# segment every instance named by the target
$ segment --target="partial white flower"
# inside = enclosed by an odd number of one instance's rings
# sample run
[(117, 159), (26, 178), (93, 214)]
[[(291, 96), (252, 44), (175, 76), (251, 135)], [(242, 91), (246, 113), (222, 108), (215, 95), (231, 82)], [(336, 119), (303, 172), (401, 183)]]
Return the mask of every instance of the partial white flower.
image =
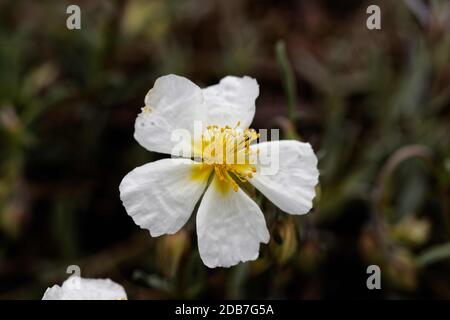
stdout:
[[(125, 176), (120, 185), (120, 197), (128, 213), (139, 226), (148, 230), (152, 236), (176, 233), (186, 223), (203, 194), (196, 218), (199, 252), (204, 263), (209, 267), (229, 267), (258, 257), (260, 243), (268, 243), (269, 235), (263, 213), (254, 201), (239, 187), (239, 183), (249, 182), (282, 210), (290, 214), (300, 215), (310, 211), (319, 174), (316, 157), (310, 144), (292, 140), (266, 142), (252, 145), (259, 135), (249, 127), (255, 113), (255, 101), (259, 94), (259, 87), (255, 79), (246, 76), (241, 78), (230, 76), (223, 78), (219, 84), (202, 89), (187, 79), (176, 75), (167, 75), (157, 79), (154, 86), (145, 97), (145, 106), (136, 119), (134, 136), (139, 143), (148, 150), (174, 155), (175, 142), (170, 138), (175, 129), (183, 129), (191, 134), (194, 138), (191, 144), (192, 159), (165, 159), (146, 164), (135, 169)], [(274, 163), (258, 161), (258, 152), (276, 155), (267, 159), (277, 159), (278, 169), (274, 175), (268, 175), (263, 172)], [(201, 134), (199, 140), (195, 139), (194, 128), (196, 122), (201, 123), (204, 130)], [(236, 161), (240, 156), (247, 160), (243, 163)]]
[(43, 300), (126, 300), (127, 296), (123, 287), (109, 279), (93, 279), (81, 278), (77, 276), (72, 276), (63, 282), (62, 286), (57, 285), (47, 288), (42, 299)]

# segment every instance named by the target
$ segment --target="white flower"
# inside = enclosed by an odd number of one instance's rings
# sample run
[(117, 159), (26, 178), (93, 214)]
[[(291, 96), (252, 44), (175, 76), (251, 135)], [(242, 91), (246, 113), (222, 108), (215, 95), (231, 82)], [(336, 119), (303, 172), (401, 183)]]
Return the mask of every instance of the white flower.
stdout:
[(42, 300), (126, 300), (127, 296), (123, 287), (109, 279), (93, 279), (81, 278), (77, 276), (72, 276), (63, 282), (62, 286), (56, 285), (47, 289), (44, 294)]
[[(159, 77), (145, 98), (145, 106), (136, 119), (134, 137), (142, 146), (150, 151), (172, 154), (177, 142), (170, 138), (175, 129), (185, 129), (194, 134), (194, 124), (200, 122), (206, 126), (199, 139), (194, 138), (192, 145), (193, 159), (183, 158), (165, 159), (146, 164), (135, 169), (125, 176), (119, 187), (121, 199), (128, 213), (139, 226), (149, 230), (152, 236), (175, 233), (186, 223), (203, 194), (196, 218), (199, 251), (204, 264), (210, 267), (229, 267), (245, 261), (254, 260), (258, 257), (260, 242), (267, 243), (270, 239), (263, 214), (257, 204), (239, 187), (238, 182), (249, 182), (283, 211), (297, 215), (306, 213), (311, 209), (318, 177), (317, 160), (310, 144), (292, 140), (266, 142), (250, 145), (258, 136), (254, 130), (248, 128), (255, 114), (255, 101), (259, 94), (259, 87), (255, 79), (248, 77), (238, 77), (228, 76), (222, 79), (219, 84), (202, 89), (186, 78), (174, 75)], [(278, 170), (275, 175), (262, 174), (272, 163), (251, 162), (243, 165), (229, 160), (241, 155), (246, 159), (257, 159), (258, 151), (262, 154), (266, 152), (277, 152)], [(219, 161), (216, 153), (211, 150), (224, 150), (225, 160)]]

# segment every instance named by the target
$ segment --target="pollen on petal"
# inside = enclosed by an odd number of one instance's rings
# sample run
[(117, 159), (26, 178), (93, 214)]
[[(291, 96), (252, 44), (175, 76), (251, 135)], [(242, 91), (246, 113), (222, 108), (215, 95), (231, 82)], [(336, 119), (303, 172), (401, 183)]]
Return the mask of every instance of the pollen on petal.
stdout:
[(209, 178), (210, 173), (211, 175), (212, 168), (202, 163), (197, 163), (199, 164), (194, 164), (192, 168), (192, 174), (191, 176), (192, 180), (199, 181), (203, 181)]
[[(228, 194), (232, 189), (237, 192), (237, 183), (235, 187), (226, 180), (224, 179), (219, 179), (221, 178), (217, 179), (213, 179), (214, 186), (217, 191), (222, 195), (224, 196)], [(235, 189), (236, 187), (236, 190), (233, 189)]]
[(142, 113), (151, 113), (152, 111), (151, 107), (147, 105), (142, 108), (141, 109)]

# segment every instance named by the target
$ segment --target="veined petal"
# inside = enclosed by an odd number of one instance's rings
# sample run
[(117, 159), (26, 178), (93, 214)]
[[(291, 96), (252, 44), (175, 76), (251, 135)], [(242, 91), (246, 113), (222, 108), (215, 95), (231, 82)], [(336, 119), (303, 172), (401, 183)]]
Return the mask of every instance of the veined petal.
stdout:
[(175, 75), (168, 75), (160, 77), (156, 80), (154, 86), (147, 94), (145, 98), (145, 106), (142, 111), (138, 116), (135, 123), (135, 132), (134, 137), (141, 145), (150, 151), (154, 151), (168, 154), (172, 154), (174, 147), (181, 141), (172, 141), (172, 135), (175, 129), (183, 129), (192, 135), (195, 121), (204, 121), (206, 117), (205, 107), (203, 103), (203, 96), (202, 91), (199, 87), (189, 80), (183, 77)]
[(47, 289), (44, 294), (42, 300), (126, 300), (127, 296), (123, 287), (109, 279), (93, 279), (81, 278), (77, 276), (72, 276), (63, 282), (62, 286), (56, 285)]
[(220, 80), (218, 84), (203, 89), (203, 93), (208, 114), (207, 125), (217, 125), (221, 127), (226, 126), (235, 127), (238, 121), (240, 121), (239, 128), (248, 128), (252, 122), (255, 112), (255, 101), (259, 94), (259, 86), (256, 80), (247, 76), (242, 77), (228, 76)]
[(211, 268), (220, 266), (223, 267), (229, 267), (245, 261), (254, 260), (258, 257), (260, 242), (265, 243), (269, 241), (269, 233), (267, 229), (264, 216), (257, 204), (251, 199), (240, 189), (235, 193), (228, 184), (221, 182), (216, 175), (205, 193), (197, 213), (197, 231), (199, 251), (204, 264)]
[(310, 211), (312, 207), (312, 201), (315, 195), (315, 187), (318, 182), (319, 172), (317, 168), (317, 158), (310, 144), (292, 140), (281, 140), (283, 141), (265, 142), (251, 146), (252, 149), (259, 148), (259, 160), (257, 166), (257, 171), (253, 178), (248, 180), (271, 201), (282, 210), (291, 214), (304, 214)]
[(176, 233), (188, 220), (196, 204), (200, 198), (206, 186), (210, 172), (209, 168), (204, 168), (202, 164), (198, 164), (189, 159), (162, 159), (136, 168), (124, 177), (119, 187), (121, 200), (128, 214), (133, 218), (134, 222), (142, 228), (148, 229), (152, 236)]

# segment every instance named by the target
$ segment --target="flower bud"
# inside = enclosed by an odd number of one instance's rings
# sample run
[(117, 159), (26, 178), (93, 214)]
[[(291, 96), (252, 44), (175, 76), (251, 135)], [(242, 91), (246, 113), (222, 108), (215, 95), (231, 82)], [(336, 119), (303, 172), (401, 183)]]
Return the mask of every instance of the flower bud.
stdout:
[(284, 265), (292, 257), (295, 252), (297, 248), (297, 235), (295, 223), (292, 218), (288, 218), (278, 222), (275, 228), (273, 235), (274, 240), (270, 244), (271, 251), (275, 258), (275, 261), (280, 265)]
[(405, 290), (410, 291), (415, 289), (417, 285), (417, 270), (415, 262), (413, 257), (409, 251), (402, 248), (400, 248), (395, 250), (386, 262), (386, 265), (382, 269), (382, 270), (386, 269), (386, 275), (388, 279), (390, 284), (401, 289)]
[(171, 278), (176, 275), (180, 265), (180, 263), (185, 253), (189, 250), (190, 246), (190, 240), (189, 233), (183, 229), (175, 234), (171, 235), (166, 235), (158, 239), (156, 246), (156, 252), (157, 262), (160, 269), (163, 274), (168, 277)]
[(419, 219), (411, 215), (410, 215), (405, 218), (401, 220), (398, 224), (392, 227), (390, 231), (392, 238), (396, 241), (409, 246), (413, 247), (418, 246), (422, 244), (428, 239), (430, 228), (430, 222), (426, 219)]

